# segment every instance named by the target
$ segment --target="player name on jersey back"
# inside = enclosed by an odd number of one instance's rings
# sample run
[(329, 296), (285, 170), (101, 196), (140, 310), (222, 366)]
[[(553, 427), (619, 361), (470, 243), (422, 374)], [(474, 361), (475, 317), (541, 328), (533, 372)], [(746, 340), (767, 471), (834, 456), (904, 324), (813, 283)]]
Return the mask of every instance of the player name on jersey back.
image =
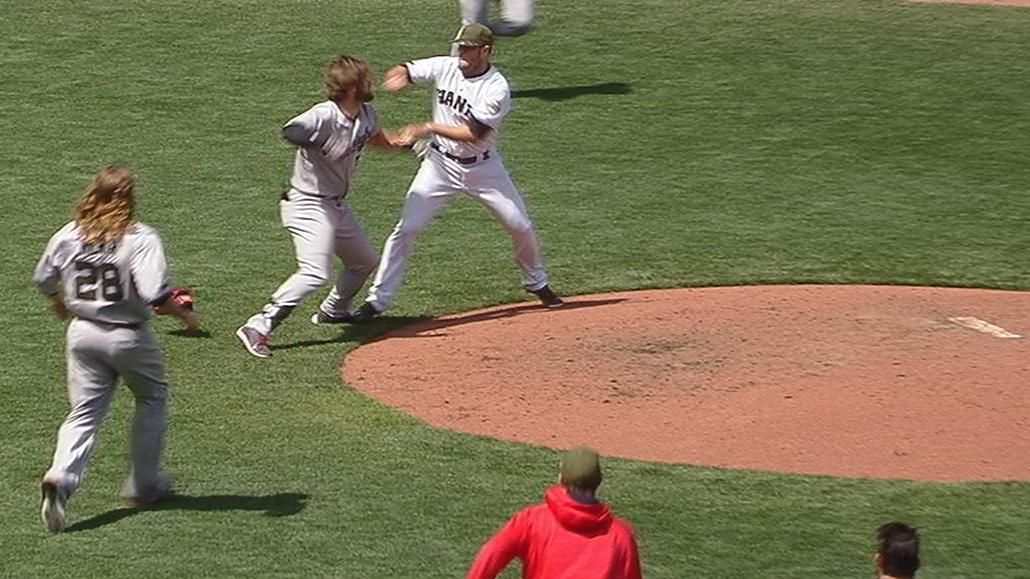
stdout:
[(69, 312), (77, 318), (118, 325), (136, 325), (145, 322), (151, 316), (151, 304), (162, 301), (168, 290), (167, 268), (160, 238), (155, 230), (141, 223), (132, 224), (118, 242), (87, 243), (75, 223), (71, 222), (54, 234), (37, 266), (34, 279), (43, 293), (50, 295), (62, 293)]

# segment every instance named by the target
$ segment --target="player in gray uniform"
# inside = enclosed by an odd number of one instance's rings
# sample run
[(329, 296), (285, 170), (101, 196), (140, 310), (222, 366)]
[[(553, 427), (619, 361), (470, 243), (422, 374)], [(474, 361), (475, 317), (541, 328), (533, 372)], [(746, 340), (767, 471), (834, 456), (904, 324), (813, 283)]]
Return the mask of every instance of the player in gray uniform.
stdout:
[(496, 147), (502, 122), (510, 109), (511, 96), (507, 80), (491, 63), (493, 37), (490, 29), (478, 23), (461, 27), (453, 41), (459, 48), (459, 57), (442, 56), (417, 60), (391, 68), (386, 75), (383, 88), (394, 91), (401, 90), (413, 83), (433, 84), (433, 122), (410, 126), (410, 136), (417, 139), (429, 137), (430, 143), (420, 167), (409, 188), (401, 217), (385, 244), (382, 259), (365, 303), (351, 314), (351, 323), (366, 323), (392, 305), (405, 275), (407, 261), (417, 237), (437, 212), (456, 196), (464, 193), (481, 202), (512, 236), (515, 261), (521, 271), (523, 288), (536, 295), (546, 307), (560, 307), (564, 303), (551, 289), (535, 230), (522, 197), (512, 180)]
[(281, 224), (292, 236), (298, 268), (275, 292), (262, 311), (252, 316), (235, 333), (251, 355), (264, 358), (271, 356), (269, 336), (294, 308), (329, 281), (333, 271), (333, 256), (337, 257), (345, 264), (328, 295), (310, 321), (318, 325), (349, 322), (348, 309), (351, 301), (378, 263), (378, 256), (354, 214), (344, 201), (349, 191), (358, 159), (365, 145), (392, 150), (407, 148), (412, 142), (402, 133), (389, 133), (381, 130), (375, 109), (367, 103), (373, 98), (371, 71), (366, 63), (354, 57), (342, 56), (330, 63), (325, 71), (327, 99), (287, 122), (282, 131), (282, 137), (297, 147), (289, 191), (283, 193), (280, 203)]
[(532, 27), (534, 15), (533, 0), (500, 0), (502, 18), (495, 20), (488, 20), (490, 5), (493, 0), (459, 0), (462, 16), (462, 25), (477, 23), (487, 25), (496, 36), (520, 36), (528, 32)]
[(147, 323), (152, 311), (178, 316), (189, 330), (200, 328), (195, 313), (179, 306), (171, 296), (164, 251), (160, 237), (152, 227), (134, 220), (134, 177), (126, 167), (108, 166), (96, 175), (78, 204), (75, 219), (52, 236), (33, 276), (41, 292), (49, 297), (54, 313), (61, 319), (72, 318), (67, 330), (67, 380), (71, 410), (60, 427), (52, 465), (43, 477), (41, 515), (50, 532), (60, 532), (65, 528), (67, 500), (80, 486), (101, 423), (110, 406), (120, 376), (135, 396), (135, 413), (132, 426), (131, 469), (121, 491), (121, 497), (136, 507), (155, 501), (170, 490), (170, 480), (161, 473), (161, 459), (166, 422), (167, 385), (161, 349)]

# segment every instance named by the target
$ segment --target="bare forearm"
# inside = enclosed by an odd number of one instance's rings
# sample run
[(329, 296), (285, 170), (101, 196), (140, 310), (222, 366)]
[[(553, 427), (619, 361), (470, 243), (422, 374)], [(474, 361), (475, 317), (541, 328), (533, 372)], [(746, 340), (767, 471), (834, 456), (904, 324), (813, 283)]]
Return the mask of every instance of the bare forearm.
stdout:
[(393, 92), (402, 90), (411, 84), (411, 81), (407, 67), (402, 64), (393, 67), (386, 72), (383, 85), (384, 89)]
[(447, 125), (431, 122), (423, 124), (422, 129), (426, 135), (431, 134), (439, 135), (455, 141), (464, 142), (474, 142), (479, 140), (480, 136), (475, 134), (469, 125)]
[(383, 130), (376, 133), (369, 141), (370, 145), (379, 149), (393, 151), (409, 148), (413, 140), (409, 132), (402, 131), (387, 131)]

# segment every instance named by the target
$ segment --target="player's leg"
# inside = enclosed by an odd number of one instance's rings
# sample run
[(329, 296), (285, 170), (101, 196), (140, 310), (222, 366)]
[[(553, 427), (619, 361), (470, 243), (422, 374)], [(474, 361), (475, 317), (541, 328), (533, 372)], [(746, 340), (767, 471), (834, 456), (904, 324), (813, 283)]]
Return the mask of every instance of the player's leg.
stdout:
[(533, 0), (502, 0), (502, 14), (500, 19), (490, 22), (488, 26), (496, 36), (520, 36), (531, 30), (533, 22)]
[(459, 0), (462, 20), (462, 25), (466, 25), (474, 23), (486, 23), (488, 18), (489, 8), (489, 0)]
[[(404, 277), (408, 260), (418, 236), (425, 228), (438, 211), (458, 192), (456, 175), (450, 173), (442, 160), (431, 156), (422, 163), (407, 193), (402, 215), (385, 243), (373, 284), (369, 291), (365, 304), (376, 313), (381, 313), (393, 304)], [(357, 322), (365, 321), (359, 316)]]
[[(461, 15), (461, 22), (462, 26), (474, 23), (478, 23), (487, 24), (489, 14), (490, 0), (459, 0)], [(450, 55), (455, 56), (459, 55), (458, 45), (455, 44), (451, 46)]]
[(470, 175), (469, 194), (482, 203), (510, 234), (513, 242), (515, 263), (522, 272), (522, 285), (526, 290), (534, 293), (548, 286), (548, 277), (543, 256), (533, 224), (521, 195), (505, 169), (501, 160), (495, 157), (483, 162)]
[(43, 517), (50, 531), (59, 532), (65, 528), (64, 503), (81, 486), (90, 455), (95, 445), (97, 432), (110, 407), (118, 376), (104, 351), (109, 339), (104, 330), (87, 321), (73, 320), (68, 326), (66, 352), (68, 393), (71, 409), (58, 431), (57, 443), (51, 466), (43, 478), (44, 492)]
[(241, 330), (248, 328), (266, 338), (304, 299), (327, 283), (332, 273), (332, 259), (334, 251), (334, 226), (321, 200), (304, 196), (291, 190), (289, 200), (283, 200), (280, 207), (283, 226), (290, 233), (294, 246), (298, 269), (277, 289), (261, 312), (252, 316)]
[[(322, 319), (328, 321), (346, 321), (349, 308), (352, 300), (379, 263), (379, 257), (353, 211), (345, 203), (334, 209), (335, 233), (335, 254), (344, 264), (332, 289), (319, 308), (324, 315)], [(313, 322), (319, 318), (316, 312)]]
[(121, 489), (120, 497), (136, 506), (140, 506), (153, 502), (171, 490), (171, 480), (161, 472), (161, 464), (167, 420), (167, 400), (168, 386), (165, 376), (163, 356), (158, 343), (149, 328), (132, 331), (126, 330), (125, 347), (114, 354), (114, 362), (125, 382), (134, 395), (135, 407), (131, 433), (131, 466), (129, 474)]

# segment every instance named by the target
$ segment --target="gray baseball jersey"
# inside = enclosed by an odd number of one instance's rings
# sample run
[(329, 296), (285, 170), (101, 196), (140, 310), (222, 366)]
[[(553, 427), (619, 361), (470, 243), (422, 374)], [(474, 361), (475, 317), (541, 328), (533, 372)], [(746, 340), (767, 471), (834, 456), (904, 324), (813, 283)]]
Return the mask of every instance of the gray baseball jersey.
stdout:
[(266, 338), (295, 308), (332, 278), (334, 256), (344, 264), (329, 294), (321, 304), (322, 312), (334, 315), (346, 313), (352, 298), (361, 289), (378, 262), (379, 258), (359, 222), (344, 200), (349, 191), (357, 164), (366, 142), (380, 130), (378, 116), (372, 105), (363, 104), (355, 117), (350, 118), (331, 100), (316, 105), (286, 123), (282, 130), (282, 137), (297, 146), (290, 190), (283, 194), (280, 203), (281, 224), (290, 234), (293, 241), (298, 268), (273, 294), (270, 301), (237, 331), (238, 336), (247, 327)]
[(169, 295), (169, 282), (165, 254), (159, 234), (150, 226), (140, 223), (132, 224), (119, 242), (95, 245), (86, 243), (75, 222), (68, 223), (52, 236), (35, 270), (34, 280), (45, 295), (63, 293), (68, 311), (77, 318), (118, 325), (136, 325), (147, 321), (151, 315), (151, 306), (162, 303)]
[(354, 119), (348, 118), (334, 102), (326, 101), (314, 106), (286, 123), (282, 131), (283, 137), (297, 146), (293, 174), (290, 181), (291, 188), (306, 195), (329, 198), (342, 198), (348, 193), (357, 161), (367, 140), (379, 130), (379, 119), (373, 106), (364, 104)]
[(35, 270), (34, 279), (42, 293), (50, 296), (62, 294), (67, 308), (74, 317), (67, 329), (67, 382), (71, 410), (60, 427), (52, 464), (43, 478), (70, 496), (80, 485), (102, 421), (109, 409), (119, 378), (123, 379), (136, 398), (131, 447), (132, 468), (120, 492), (125, 499), (151, 501), (169, 487), (168, 479), (160, 472), (167, 411), (167, 385), (160, 346), (146, 322), (151, 314), (151, 306), (164, 302), (169, 294), (169, 282), (163, 245), (156, 229), (141, 223), (132, 224), (117, 243), (87, 244), (76, 223), (70, 222), (52, 236)]

